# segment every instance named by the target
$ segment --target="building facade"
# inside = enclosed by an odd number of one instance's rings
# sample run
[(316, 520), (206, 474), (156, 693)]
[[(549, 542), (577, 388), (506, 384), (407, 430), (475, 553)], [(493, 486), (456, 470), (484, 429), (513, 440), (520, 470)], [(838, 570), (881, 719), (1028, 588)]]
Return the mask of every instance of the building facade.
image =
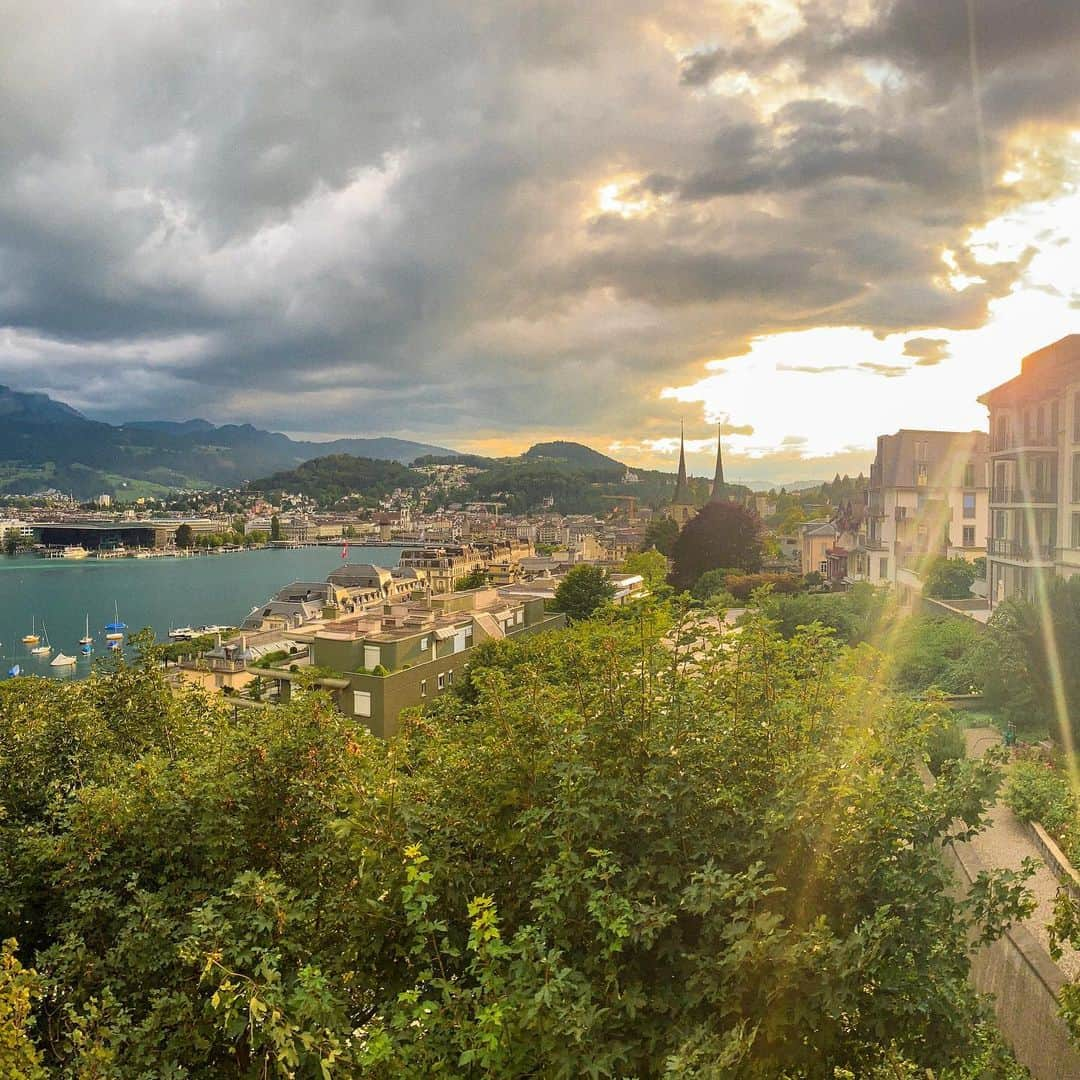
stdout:
[[(429, 702), (451, 689), (468, 664), (472, 648), (482, 643), (564, 627), (565, 615), (546, 612), (543, 598), (508, 598), (491, 588), (436, 595), (424, 601), (384, 605), (381, 609), (316, 630), (309, 646), (310, 665), (334, 673), (317, 679), (319, 685), (330, 692), (338, 708), (383, 738), (395, 735), (402, 710)], [(279, 683), (280, 700), (288, 701), (303, 673), (271, 668), (257, 671), (263, 677)]]
[(895, 434), (879, 436), (870, 479), (866, 524), (860, 538), (866, 579), (875, 584), (895, 584), (902, 570), (918, 572), (934, 557), (961, 557), (970, 561), (987, 554), (987, 533), (989, 518), (989, 436), (981, 431), (951, 432), (902, 429)]
[(1080, 335), (1070, 335), (1023, 358), (1019, 375), (978, 398), (989, 410), (992, 476), (990, 530), (988, 554), (988, 590), (991, 607), (1014, 596), (1036, 599), (1041, 578), (1048, 576), (1070, 577), (1080, 571)]

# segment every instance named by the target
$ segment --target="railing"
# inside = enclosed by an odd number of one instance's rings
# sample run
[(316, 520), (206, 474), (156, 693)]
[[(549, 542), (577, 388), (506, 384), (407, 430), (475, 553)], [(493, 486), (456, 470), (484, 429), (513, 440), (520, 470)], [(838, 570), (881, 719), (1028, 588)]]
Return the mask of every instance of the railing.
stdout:
[(1055, 555), (1056, 547), (1052, 544), (1040, 544), (1031, 546), (1012, 539), (992, 538), (988, 540), (988, 555), (1027, 561), (1052, 561)]
[(1009, 503), (1026, 504), (1043, 503), (1056, 504), (1056, 491), (1049, 489), (1034, 488), (1025, 491), (1023, 488), (995, 487), (991, 490), (990, 501), (994, 503)]
[(1007, 452), (1025, 448), (1048, 449), (1056, 449), (1057, 445), (1056, 438), (1050, 435), (1036, 433), (1035, 434), (993, 439), (991, 443), (991, 452)]

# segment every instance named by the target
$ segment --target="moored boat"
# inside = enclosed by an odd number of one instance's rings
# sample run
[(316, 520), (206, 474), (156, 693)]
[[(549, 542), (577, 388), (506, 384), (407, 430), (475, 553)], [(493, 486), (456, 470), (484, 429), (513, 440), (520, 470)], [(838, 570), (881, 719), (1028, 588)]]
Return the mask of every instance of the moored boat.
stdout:
[(114, 599), (114, 621), (106, 625), (105, 629), (106, 631), (105, 636), (108, 641), (113, 642), (119, 642), (123, 640), (124, 632), (127, 628), (126, 624), (119, 620), (117, 603)]
[(23, 645), (32, 646), (37, 645), (40, 641), (40, 637), (36, 631), (36, 626), (35, 617), (32, 616), (32, 628), (31, 633), (23, 636), (21, 640)]
[(8, 671), (8, 677), (13, 678), (18, 677), (21, 673), (21, 666), (18, 664), (14, 664)]
[(68, 667), (76, 664), (76, 658), (61, 652), (54, 657), (50, 663), (50, 667)]
[(44, 640), (39, 644), (34, 646), (30, 650), (33, 655), (43, 656), (48, 655), (51, 651), (51, 645), (49, 642), (47, 628), (43, 619), (43, 630)]
[[(85, 629), (84, 636), (79, 639), (79, 644), (83, 646), (87, 646), (92, 644), (93, 640), (92, 636), (89, 634), (88, 621), (88, 612), (86, 615)], [(87, 651), (84, 647), (83, 652)]]

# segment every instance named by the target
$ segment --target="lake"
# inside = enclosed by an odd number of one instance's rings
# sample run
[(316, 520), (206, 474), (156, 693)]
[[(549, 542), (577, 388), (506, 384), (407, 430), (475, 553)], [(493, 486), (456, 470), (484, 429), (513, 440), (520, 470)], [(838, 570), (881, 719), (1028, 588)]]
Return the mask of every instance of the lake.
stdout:
[[(339, 547), (313, 547), (300, 549), (260, 550), (187, 558), (52, 560), (32, 556), (0, 557), (0, 679), (17, 661), (24, 673), (68, 677), (86, 674), (91, 663), (80, 656), (78, 640), (83, 634), (87, 615), (96, 656), (105, 655), (104, 626), (114, 620), (114, 608), (130, 632), (150, 626), (160, 641), (167, 641), (169, 629), (183, 626), (238, 625), (252, 609), (293, 580), (321, 581), (343, 561)], [(396, 566), (401, 547), (350, 547), (348, 562)], [(32, 657), (20, 640), (35, 623), (39, 634), (44, 621), (53, 650), (48, 657)], [(80, 657), (76, 668), (51, 669), (48, 661), (60, 651)]]

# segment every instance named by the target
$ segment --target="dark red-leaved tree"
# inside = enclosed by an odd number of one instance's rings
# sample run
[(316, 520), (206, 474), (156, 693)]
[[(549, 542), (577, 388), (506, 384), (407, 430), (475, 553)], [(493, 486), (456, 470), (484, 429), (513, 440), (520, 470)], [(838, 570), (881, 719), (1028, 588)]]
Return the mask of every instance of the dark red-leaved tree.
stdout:
[(674, 568), (670, 578), (670, 583), (680, 590), (690, 589), (702, 574), (710, 570), (725, 568), (753, 571), (760, 570), (762, 558), (761, 520), (756, 513), (737, 503), (724, 501), (706, 504), (683, 528), (673, 547)]

